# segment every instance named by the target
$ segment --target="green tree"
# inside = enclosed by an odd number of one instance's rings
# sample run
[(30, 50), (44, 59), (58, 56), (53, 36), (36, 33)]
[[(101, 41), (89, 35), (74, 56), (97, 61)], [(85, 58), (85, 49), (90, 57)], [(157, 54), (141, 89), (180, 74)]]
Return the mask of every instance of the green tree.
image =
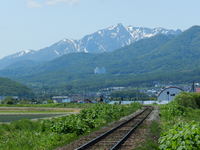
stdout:
[(2, 104), (15, 104), (16, 102), (16, 100), (9, 96), (7, 96), (2, 102)]

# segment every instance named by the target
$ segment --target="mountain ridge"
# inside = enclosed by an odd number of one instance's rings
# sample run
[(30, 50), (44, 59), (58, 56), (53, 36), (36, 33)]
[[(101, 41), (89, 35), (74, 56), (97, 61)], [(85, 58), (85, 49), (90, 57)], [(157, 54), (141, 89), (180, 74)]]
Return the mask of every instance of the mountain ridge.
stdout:
[(29, 60), (37, 62), (42, 62), (49, 61), (66, 54), (73, 53), (77, 53), (81, 52), (88, 53), (94, 53), (111, 52), (122, 47), (129, 45), (137, 41), (142, 39), (147, 38), (154, 36), (158, 34), (165, 34), (167, 35), (172, 34), (176, 35), (181, 33), (181, 30), (175, 30), (160, 28), (153, 28), (135, 27), (131, 26), (125, 27), (121, 24), (116, 24), (118, 25), (107, 27), (109, 28), (102, 29), (95, 32), (91, 34), (87, 35), (82, 38), (78, 40), (63, 39), (49, 46), (42, 49), (36, 51), (32, 50), (26, 51), (22, 51), (12, 55), (0, 59), (0, 69), (2, 69), (12, 64), (13, 63), (18, 62), (22, 60)]

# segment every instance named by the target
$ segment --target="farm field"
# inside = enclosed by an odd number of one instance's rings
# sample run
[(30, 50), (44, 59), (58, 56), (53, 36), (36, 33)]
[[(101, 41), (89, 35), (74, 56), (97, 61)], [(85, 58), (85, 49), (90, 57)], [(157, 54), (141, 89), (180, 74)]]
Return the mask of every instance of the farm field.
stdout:
[(57, 117), (65, 114), (0, 114), (0, 124), (2, 121), (2, 123), (14, 121), (24, 119), (39, 119), (53, 117)]
[(9, 122), (24, 119), (37, 119), (48, 118), (55, 117), (64, 116), (72, 114), (79, 113), (81, 109), (77, 108), (59, 108), (41, 107), (0, 107), (0, 123), (7, 122)]
[(58, 104), (53, 103), (51, 104), (11, 104), (13, 105), (5, 104), (0, 104), (0, 108), (7, 107), (21, 107), (19, 108), (24, 107), (32, 107), (37, 108), (35, 107), (42, 108), (40, 107), (47, 108), (87, 108), (92, 106), (93, 105), (95, 104), (87, 103), (56, 103)]
[(77, 108), (59, 108), (43, 107), (0, 107), (0, 114), (3, 113), (63, 113), (72, 112), (76, 113), (80, 112), (81, 109)]

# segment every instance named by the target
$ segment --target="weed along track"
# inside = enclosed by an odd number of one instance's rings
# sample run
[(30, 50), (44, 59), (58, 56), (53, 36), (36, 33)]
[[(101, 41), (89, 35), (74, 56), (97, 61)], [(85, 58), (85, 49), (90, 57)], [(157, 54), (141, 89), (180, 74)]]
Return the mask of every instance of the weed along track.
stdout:
[(137, 129), (149, 115), (152, 112), (153, 108), (151, 107), (145, 107), (141, 112), (129, 119), (117, 125), (111, 129), (105, 132), (88, 142), (87, 141), (82, 145), (75, 149), (78, 150), (112, 150), (123, 149), (123, 150), (131, 148), (130, 147), (130, 142), (128, 146), (125, 142), (130, 136), (133, 132), (134, 133)]

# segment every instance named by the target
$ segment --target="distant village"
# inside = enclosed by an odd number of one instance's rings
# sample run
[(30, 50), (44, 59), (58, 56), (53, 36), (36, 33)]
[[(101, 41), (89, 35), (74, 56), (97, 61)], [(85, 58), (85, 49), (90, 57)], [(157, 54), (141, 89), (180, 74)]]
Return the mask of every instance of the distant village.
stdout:
[[(152, 100), (144, 100), (137, 99), (133, 101), (135, 101), (144, 103), (144, 101), (148, 104), (148, 101), (151, 101), (155, 103), (165, 104), (171, 101), (175, 98), (175, 96), (182, 92), (196, 92), (200, 93), (200, 84), (198, 83), (185, 84), (179, 85), (174, 85), (173, 83), (167, 84), (163, 84), (157, 83), (153, 86), (155, 87), (147, 88), (142, 88), (138, 89), (139, 92), (144, 93), (150, 97), (154, 97), (156, 99)], [(82, 94), (65, 95), (53, 96), (49, 99), (48, 100), (44, 100), (41, 102), (42, 104), (53, 103), (95, 103), (102, 102), (109, 103), (113, 103), (112, 101), (116, 102), (117, 101), (111, 98), (113, 97), (110, 97), (110, 94), (115, 91), (122, 91), (126, 89), (128, 87), (111, 87), (107, 88), (103, 88), (96, 92), (86, 92)], [(20, 100), (19, 96), (0, 96), (0, 105), (6, 98), (10, 97), (9, 98), (17, 101), (20, 102)], [(29, 103), (35, 104), (38, 102), (33, 100)], [(127, 101), (126, 99), (123, 101)]]

